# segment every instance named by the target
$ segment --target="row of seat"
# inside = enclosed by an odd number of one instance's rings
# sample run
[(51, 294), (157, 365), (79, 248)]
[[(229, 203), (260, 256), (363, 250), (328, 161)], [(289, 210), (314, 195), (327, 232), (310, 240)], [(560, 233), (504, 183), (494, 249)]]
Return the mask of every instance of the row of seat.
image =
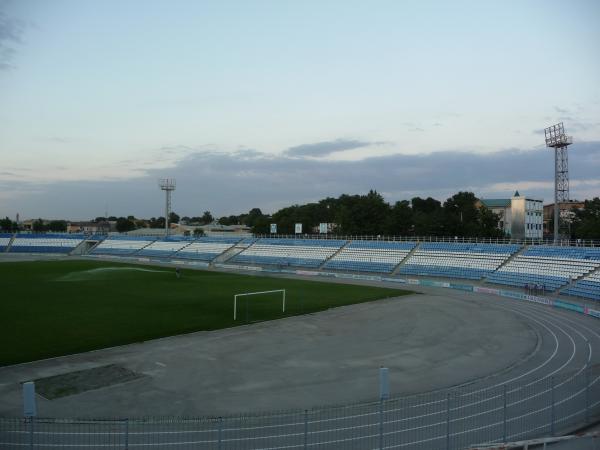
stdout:
[(497, 271), (490, 275), (486, 280), (487, 282), (524, 288), (531, 284), (537, 284), (542, 285), (545, 290), (549, 291), (553, 291), (570, 282), (567, 278), (563, 277), (538, 274), (522, 273), (503, 271)]
[(529, 252), (520, 255), (492, 274), (487, 278), (488, 282), (522, 287), (530, 283), (539, 283), (544, 284), (545, 288), (553, 290), (557, 289), (584, 275), (600, 266), (600, 261), (576, 256), (583, 252), (557, 252), (553, 250), (546, 252), (537, 248), (533, 253)]
[(141, 239), (142, 238), (129, 239), (109, 237), (96, 246), (91, 252), (93, 254), (116, 255), (132, 255), (143, 248), (155, 242), (149, 238)]
[(457, 267), (438, 265), (406, 265), (401, 267), (399, 273), (405, 275), (430, 276), (453, 278), (460, 278), (478, 280), (490, 273), (489, 269), (485, 269), (474, 267)]
[(362, 272), (391, 273), (397, 264), (376, 261), (346, 260), (340, 260), (334, 259), (327, 262), (323, 269), (336, 270), (342, 270)]
[(517, 244), (497, 244), (475, 243), (454, 243), (432, 242), (430, 243), (422, 243), (419, 250), (428, 251), (434, 251), (466, 253), (480, 253), (503, 254), (511, 255), (518, 251), (522, 247)]
[(600, 301), (600, 272), (595, 272), (578, 281), (561, 292), (564, 295), (570, 295)]
[(509, 257), (520, 249), (519, 245), (468, 243), (423, 243), (419, 248), (404, 264), (400, 269), (399, 273), (406, 274), (455, 278), (480, 279), (497, 270)]
[(17, 253), (69, 253), (79, 245), (84, 239), (84, 235), (66, 234), (50, 234), (38, 235), (32, 234), (30, 235), (17, 235), (14, 239), (10, 248), (10, 252)]
[(183, 248), (172, 256), (176, 258), (210, 261), (234, 246), (239, 240), (231, 241), (233, 240), (225, 239), (222, 241), (218, 241), (214, 239), (206, 239), (202, 238), (197, 241), (191, 243)]
[(257, 240), (257, 244), (260, 244), (272, 246), (296, 246), (303, 247), (308, 246), (325, 248), (326, 247), (334, 247), (339, 248), (347, 242), (343, 240), (329, 239), (311, 239), (289, 238), (263, 238)]
[(555, 246), (530, 246), (523, 254), (523, 256), (542, 257), (547, 257), (559, 259), (575, 259), (590, 260), (600, 262), (600, 247), (577, 247)]
[(143, 256), (154, 257), (170, 257), (176, 252), (189, 245), (190, 245), (190, 241), (182, 240), (174, 241), (176, 240), (167, 240), (165, 241), (156, 241), (144, 247), (137, 252), (137, 255)]
[(163, 240), (149, 240), (152, 238), (138, 238), (134, 240), (121, 238), (115, 239), (109, 237), (92, 250), (91, 254), (118, 255), (137, 256), (167, 258), (189, 259), (206, 261), (210, 261), (240, 241), (240, 238), (227, 237), (223, 238), (213, 237), (202, 237), (195, 239), (186, 238), (180, 239), (170, 237)]
[[(353, 240), (345, 247), (350, 249), (354, 248), (367, 249), (380, 249), (401, 250), (405, 250), (410, 251), (415, 247), (416, 243), (414, 242), (386, 241), (377, 241), (357, 240)], [(344, 240), (341, 245), (345, 244)]]
[(7, 248), (13, 235), (12, 234), (4, 233), (0, 233), (0, 252), (4, 252)]
[[(299, 245), (302, 240), (294, 239), (260, 239), (237, 255), (231, 260), (234, 262), (248, 264), (263, 264), (308, 267), (318, 267), (326, 260), (339, 250), (344, 241), (326, 240), (306, 240), (304, 245)], [(319, 242), (327, 242), (327, 246), (318, 246)], [(332, 245), (332, 243), (337, 243), (337, 245)], [(289, 245), (285, 244), (289, 241)]]

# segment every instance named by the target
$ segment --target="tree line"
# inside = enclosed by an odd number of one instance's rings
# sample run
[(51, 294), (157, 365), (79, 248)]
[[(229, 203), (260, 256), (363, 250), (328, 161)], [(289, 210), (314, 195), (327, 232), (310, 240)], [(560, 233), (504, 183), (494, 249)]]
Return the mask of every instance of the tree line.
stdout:
[[(279, 234), (295, 234), (295, 223), (301, 223), (304, 233), (318, 232), (319, 223), (336, 224), (333, 233), (343, 235), (451, 236), (466, 237), (504, 237), (504, 232), (497, 228), (499, 217), (484, 206), (478, 204), (476, 195), (470, 192), (459, 192), (442, 203), (436, 199), (416, 197), (389, 204), (376, 190), (364, 195), (342, 195), (337, 198), (328, 197), (317, 202), (285, 207), (270, 215), (264, 213), (258, 208), (251, 209), (248, 213), (219, 217), (216, 221), (222, 225), (246, 225), (256, 234), (266, 234), (270, 232), (270, 224), (275, 223)], [(600, 197), (585, 201), (582, 209), (574, 211), (570, 231), (572, 239), (600, 239)], [(115, 221), (117, 231), (124, 232), (139, 228), (164, 228), (164, 217), (137, 220), (134, 216), (120, 217), (96, 217), (95, 222)], [(208, 210), (201, 216), (181, 217), (172, 211), (169, 217), (170, 223), (180, 223), (190, 225), (205, 225), (215, 222), (215, 218)], [(41, 218), (33, 222), (33, 231), (66, 231), (67, 221), (57, 220), (46, 223)], [(18, 224), (7, 217), (0, 220), (0, 229), (4, 231), (18, 231)]]
[(377, 192), (372, 190), (365, 195), (342, 195), (337, 198), (328, 197), (315, 203), (289, 206), (281, 209), (272, 215), (259, 215), (250, 225), (254, 234), (269, 233), (270, 223), (276, 223), (278, 234), (294, 234), (296, 223), (301, 223), (303, 232), (310, 233), (317, 231), (320, 223), (334, 224), (334, 234), (345, 235), (462, 236), (485, 237), (504, 237), (504, 231), (497, 229), (499, 217), (483, 206), (477, 208), (477, 199), (472, 192), (460, 192), (449, 198), (443, 203), (430, 197), (426, 198), (415, 197), (411, 201), (403, 200), (390, 204)]
[[(477, 198), (473, 192), (459, 192), (442, 202), (430, 197), (425, 198), (417, 197), (388, 204), (378, 192), (371, 191), (365, 195), (342, 195), (337, 198), (328, 197), (315, 203), (285, 207), (271, 215), (264, 215), (257, 207), (246, 214), (227, 216), (218, 219), (219, 223), (227, 225), (240, 224), (249, 226), (255, 234), (266, 234), (270, 232), (270, 223), (276, 223), (278, 234), (295, 234), (295, 223), (301, 223), (304, 233), (318, 232), (318, 225), (323, 222), (335, 224), (334, 234), (344, 235), (440, 236), (477, 237), (505, 237), (504, 231), (498, 228), (499, 217), (489, 209), (479, 203)], [(600, 197), (584, 201), (584, 208), (574, 212), (570, 231), (572, 239), (600, 239)]]

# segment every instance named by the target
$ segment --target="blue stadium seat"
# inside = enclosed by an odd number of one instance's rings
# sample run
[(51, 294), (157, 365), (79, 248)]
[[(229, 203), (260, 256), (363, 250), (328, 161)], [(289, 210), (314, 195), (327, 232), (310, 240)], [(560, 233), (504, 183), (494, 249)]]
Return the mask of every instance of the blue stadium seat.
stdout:
[(600, 301), (600, 272), (596, 271), (578, 281), (561, 292), (562, 295), (568, 295), (590, 299), (596, 301)]
[(412, 242), (380, 241), (368, 241), (356, 240), (351, 242), (332, 258), (324, 265), (325, 269), (365, 272), (387, 273), (391, 273), (394, 269), (410, 252), (414, 248), (416, 244)]
[(0, 233), (0, 252), (5, 252), (8, 246), (13, 235), (14, 234), (4, 233)]
[(453, 278), (461, 278), (477, 280), (483, 278), (494, 271), (512, 255), (520, 249), (519, 245), (506, 244), (456, 243), (433, 242), (429, 243), (422, 243), (419, 248), (406, 262), (400, 269), (399, 273), (408, 275), (431, 276)]
[(600, 266), (600, 248), (552, 246), (545, 246), (541, 245), (530, 247), (524, 252), (487, 278), (490, 283), (524, 287), (532, 283), (543, 285), (546, 290), (554, 291)]
[(80, 234), (64, 234), (17, 234), (11, 246), (9, 251), (13, 253), (60, 253), (64, 254), (69, 253), (77, 247), (86, 237)]
[(326, 260), (338, 251), (346, 242), (342, 240), (318, 239), (294, 239), (264, 238), (257, 241), (240, 253), (232, 258), (231, 262), (242, 264), (250, 264), (287, 266), (311, 268), (317, 268)]

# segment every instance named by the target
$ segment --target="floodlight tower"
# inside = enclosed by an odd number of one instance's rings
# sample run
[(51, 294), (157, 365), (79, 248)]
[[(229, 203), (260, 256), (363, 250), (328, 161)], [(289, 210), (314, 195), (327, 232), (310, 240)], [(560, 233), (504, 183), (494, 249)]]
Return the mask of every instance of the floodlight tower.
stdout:
[(555, 149), (555, 168), (554, 223), (554, 243), (558, 242), (559, 238), (560, 218), (560, 202), (569, 202), (569, 186), (568, 163), (568, 146), (572, 144), (572, 137), (565, 135), (563, 122), (545, 128), (545, 140), (546, 146)]
[(176, 187), (176, 183), (175, 179), (164, 178), (159, 180), (159, 186), (161, 190), (165, 191), (166, 198), (165, 209), (165, 236), (167, 237), (169, 234), (169, 218), (171, 207), (171, 195), (173, 191), (174, 191)]

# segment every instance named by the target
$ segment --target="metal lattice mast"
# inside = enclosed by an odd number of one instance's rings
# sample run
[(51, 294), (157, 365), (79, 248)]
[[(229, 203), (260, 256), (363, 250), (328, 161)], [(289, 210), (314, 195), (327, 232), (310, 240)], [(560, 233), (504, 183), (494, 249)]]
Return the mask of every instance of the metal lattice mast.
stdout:
[(175, 190), (176, 186), (175, 179), (159, 179), (159, 186), (161, 190), (165, 191), (165, 236), (169, 236), (169, 217), (171, 209), (171, 193)]
[(556, 243), (559, 239), (560, 220), (561, 218), (560, 211), (560, 205), (569, 201), (569, 185), (568, 162), (568, 146), (572, 144), (572, 137), (565, 135), (563, 122), (552, 126), (545, 129), (545, 138), (546, 146), (555, 149), (555, 174), (554, 217), (554, 240)]

